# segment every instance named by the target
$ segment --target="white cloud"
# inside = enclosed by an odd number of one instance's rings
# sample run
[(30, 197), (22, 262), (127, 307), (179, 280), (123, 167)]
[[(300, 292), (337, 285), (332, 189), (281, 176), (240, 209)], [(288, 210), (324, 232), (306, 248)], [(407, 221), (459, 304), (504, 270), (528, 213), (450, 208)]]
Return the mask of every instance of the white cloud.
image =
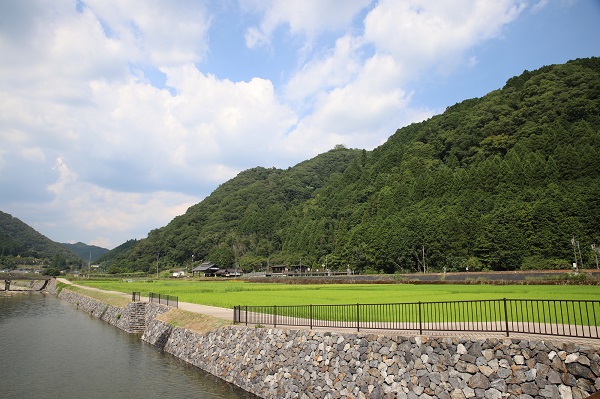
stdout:
[(403, 71), (391, 56), (376, 55), (366, 61), (359, 74), (351, 82), (319, 95), (314, 107), (314, 112), (302, 120), (298, 127), (290, 136), (289, 148), (300, 148), (304, 145), (311, 146), (315, 152), (323, 152), (340, 143), (353, 147), (371, 149), (381, 144), (399, 127), (432, 115), (431, 111), (410, 109), (408, 105), (410, 100), (410, 94), (401, 89), (397, 82), (401, 81)]
[(539, 12), (547, 6), (550, 0), (539, 0), (537, 3), (532, 6), (532, 12), (536, 13)]
[(511, 0), (486, 1), (476, 0), (462, 0), (450, 2), (443, 0), (414, 0), (402, 1), (382, 0), (369, 14), (365, 21), (365, 39), (375, 45), (378, 52), (388, 52), (409, 71), (416, 74), (423, 68), (428, 69), (432, 66), (449, 63), (453, 66), (461, 60), (464, 51), (484, 41), (501, 34), (501, 29), (516, 18), (524, 8), (524, 4)]
[(200, 61), (208, 49), (207, 32), (210, 26), (210, 16), (202, 2), (191, 0), (174, 0), (167, 2), (156, 0), (149, 0), (141, 2), (136, 0), (85, 0), (86, 4), (94, 13), (106, 28), (106, 34), (117, 39), (128, 47), (131, 51), (129, 55), (130, 59), (139, 62), (146, 62), (159, 67), (178, 65), (184, 63)]
[[(81, 181), (76, 173), (70, 169), (64, 160), (59, 158), (56, 162), (55, 168), (58, 172), (58, 179), (47, 188), (54, 194), (53, 200), (47, 205), (46, 212), (51, 214), (55, 213), (65, 215), (65, 219), (59, 220), (51, 219), (46, 222), (35, 224), (41, 231), (52, 230), (60, 223), (60, 227), (63, 232), (55, 239), (61, 242), (75, 242), (80, 241), (81, 229), (89, 236), (88, 243), (111, 248), (123, 242), (127, 238), (142, 238), (152, 229), (166, 224), (176, 216), (182, 214), (190, 206), (198, 202), (199, 198), (178, 193), (158, 190), (152, 193), (134, 193), (120, 192), (100, 187), (91, 183)], [(131, 229), (134, 225), (140, 227), (145, 234), (131, 237)]]
[(301, 144), (308, 145), (315, 151), (324, 151), (337, 141), (349, 146), (371, 149), (386, 140), (397, 128), (433, 115), (433, 110), (410, 108), (410, 94), (402, 88), (412, 79), (428, 70), (450, 71), (460, 64), (472, 66), (477, 62), (476, 56), (464, 57), (465, 52), (483, 41), (500, 35), (503, 27), (517, 17), (525, 6), (510, 0), (494, 2), (463, 0), (458, 2), (409, 0), (404, 2), (382, 0), (366, 15), (364, 36), (346, 35), (337, 40), (335, 47), (323, 57), (311, 59), (290, 79), (286, 88), (286, 96), (295, 101), (308, 101), (309, 105), (303, 105), (312, 112), (302, 119), (290, 137), (289, 149), (298, 148)]
[(335, 47), (322, 58), (315, 58), (303, 66), (288, 82), (286, 88), (286, 96), (292, 100), (300, 100), (320, 92), (345, 85), (356, 78), (362, 67), (362, 61), (359, 56), (362, 43), (361, 39), (346, 35), (336, 41)]
[(275, 30), (281, 25), (286, 25), (294, 35), (305, 35), (309, 40), (324, 31), (336, 31), (348, 28), (356, 14), (368, 6), (372, 0), (346, 0), (342, 2), (334, 0), (315, 0), (293, 1), (282, 0), (260, 1), (245, 0), (241, 2), (242, 7), (249, 11), (258, 12), (263, 16), (258, 27), (249, 27), (246, 36), (246, 45), (251, 48), (262, 45), (268, 45)]

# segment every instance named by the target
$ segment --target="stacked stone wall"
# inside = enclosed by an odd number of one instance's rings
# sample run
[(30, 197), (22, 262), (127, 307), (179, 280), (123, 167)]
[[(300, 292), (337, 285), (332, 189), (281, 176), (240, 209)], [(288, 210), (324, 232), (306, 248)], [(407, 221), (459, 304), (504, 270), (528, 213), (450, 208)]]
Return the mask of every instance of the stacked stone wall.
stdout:
[(584, 398), (600, 389), (600, 356), (597, 348), (548, 341), (516, 339), (478, 339), (409, 337), (277, 329), (251, 328), (230, 326), (202, 335), (180, 328), (161, 327), (158, 321), (145, 336), (147, 342), (152, 342), (153, 333), (162, 334), (159, 342), (164, 342), (166, 331), (171, 331), (163, 350), (263, 398), (369, 398), (452, 399), (475, 398), (501, 399)]
[[(123, 308), (116, 306), (107, 304), (99, 300), (63, 288), (58, 294), (58, 298), (74, 305), (78, 308), (124, 331), (134, 334), (142, 334), (146, 331), (149, 322), (160, 314), (167, 312), (170, 308), (166, 306), (144, 302), (132, 302)], [(48, 291), (56, 293), (55, 284)]]

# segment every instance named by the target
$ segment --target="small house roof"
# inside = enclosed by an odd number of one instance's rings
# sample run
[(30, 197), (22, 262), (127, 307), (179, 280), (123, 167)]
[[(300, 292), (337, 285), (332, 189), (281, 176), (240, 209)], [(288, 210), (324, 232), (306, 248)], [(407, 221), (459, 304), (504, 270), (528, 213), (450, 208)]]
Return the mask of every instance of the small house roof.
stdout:
[(214, 263), (210, 262), (204, 262), (192, 270), (194, 272), (204, 272), (208, 270), (216, 270), (219, 268)]

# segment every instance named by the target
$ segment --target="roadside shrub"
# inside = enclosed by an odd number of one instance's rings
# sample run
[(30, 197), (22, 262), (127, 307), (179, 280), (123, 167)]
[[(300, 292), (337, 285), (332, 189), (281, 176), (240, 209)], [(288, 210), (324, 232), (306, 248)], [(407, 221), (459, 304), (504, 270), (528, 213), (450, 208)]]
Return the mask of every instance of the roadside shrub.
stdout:
[(43, 275), (55, 277), (59, 276), (61, 273), (59, 269), (57, 268), (51, 267), (47, 267), (49, 268), (44, 269), (42, 273)]
[(523, 262), (521, 266), (521, 270), (559, 270), (570, 269), (571, 265), (563, 259), (546, 259), (540, 256), (531, 256), (523, 259)]

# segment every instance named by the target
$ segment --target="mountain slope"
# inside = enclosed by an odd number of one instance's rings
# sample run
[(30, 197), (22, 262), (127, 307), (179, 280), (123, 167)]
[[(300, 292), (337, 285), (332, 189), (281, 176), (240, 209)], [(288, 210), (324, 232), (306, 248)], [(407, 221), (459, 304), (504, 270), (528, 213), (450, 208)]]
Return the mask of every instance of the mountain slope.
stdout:
[(87, 261), (91, 260), (92, 262), (108, 252), (108, 249), (92, 245), (90, 245), (80, 242), (74, 244), (66, 243), (61, 243), (61, 245), (77, 254), (82, 260)]
[(592, 259), (590, 244), (600, 241), (600, 58), (590, 58), (541, 68), (509, 79), (504, 87), (481, 98), (467, 100), (450, 107), (442, 114), (398, 130), (388, 141), (371, 152), (339, 148), (286, 170), (255, 168), (241, 173), (163, 228), (153, 231), (124, 255), (114, 259), (113, 264), (124, 270), (146, 270), (160, 257), (162, 267), (189, 263), (193, 254), (196, 260), (205, 258), (225, 266), (238, 263), (248, 271), (270, 262), (301, 263), (318, 268), (326, 262), (328, 267), (381, 272), (432, 270), (513, 270), (523, 268), (568, 268), (573, 260), (572, 236), (580, 241), (584, 262)]
[(68, 249), (44, 236), (31, 227), (20, 220), (7, 213), (0, 211), (0, 256), (7, 257), (27, 257), (40, 258), (50, 260), (59, 256), (66, 264), (78, 264), (80, 261), (76, 254)]
[(244, 171), (234, 178), (218, 187), (213, 193), (200, 203), (189, 208), (185, 214), (177, 217), (165, 227), (151, 231), (147, 238), (138, 242), (127, 252), (116, 254), (110, 262), (113, 271), (145, 270), (153, 268), (158, 257), (165, 268), (190, 263), (194, 254), (196, 261), (208, 258), (221, 265), (230, 266), (244, 258), (248, 262), (259, 262), (278, 249), (279, 230), (285, 227), (280, 225), (286, 212), (311, 198), (314, 192), (340, 177), (352, 162), (360, 158), (363, 153), (359, 150), (346, 149), (342, 146), (285, 170), (258, 167)]

